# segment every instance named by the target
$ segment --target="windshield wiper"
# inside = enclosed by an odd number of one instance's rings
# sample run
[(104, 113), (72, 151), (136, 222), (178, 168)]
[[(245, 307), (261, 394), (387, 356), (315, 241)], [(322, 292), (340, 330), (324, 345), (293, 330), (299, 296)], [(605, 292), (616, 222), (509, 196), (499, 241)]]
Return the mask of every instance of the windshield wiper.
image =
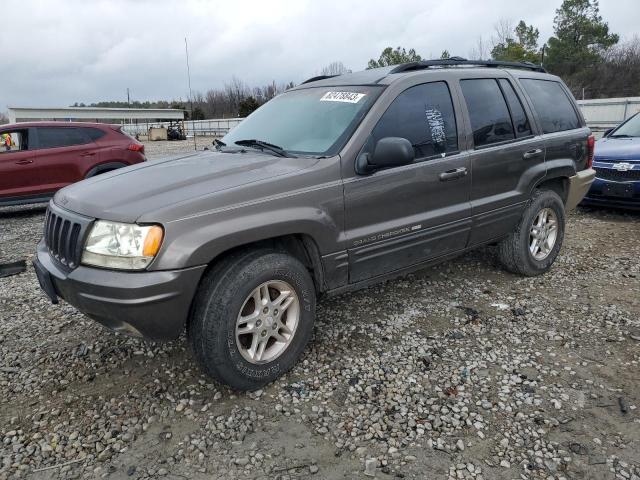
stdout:
[(609, 138), (632, 138), (636, 137), (634, 135), (620, 134), (617, 135), (613, 134), (615, 135), (610, 135)]
[(259, 140), (253, 139), (244, 139), (240, 140), (234, 141), (235, 145), (244, 146), (252, 148), (257, 148), (263, 150), (267, 150), (277, 155), (283, 157), (296, 158), (285, 150), (283, 148), (273, 144)]

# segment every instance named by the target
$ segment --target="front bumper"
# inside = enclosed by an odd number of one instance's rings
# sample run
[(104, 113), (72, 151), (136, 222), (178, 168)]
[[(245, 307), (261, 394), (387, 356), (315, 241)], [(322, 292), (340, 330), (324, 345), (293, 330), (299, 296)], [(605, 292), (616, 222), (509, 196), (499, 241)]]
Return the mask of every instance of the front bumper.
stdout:
[(596, 178), (589, 191), (581, 203), (584, 205), (603, 206), (636, 210), (640, 210), (640, 181), (618, 181), (608, 180), (596, 177)]
[(179, 336), (183, 330), (187, 319), (192, 301), (202, 274), (206, 266), (193, 267), (180, 270), (130, 272), (109, 270), (80, 266), (68, 272), (59, 267), (51, 257), (42, 240), (38, 245), (34, 264), (41, 286), (55, 304), (57, 295), (94, 320), (113, 330), (154, 340), (171, 340)]
[(569, 188), (566, 205), (566, 210), (568, 211), (574, 209), (584, 197), (588, 191), (595, 178), (596, 173), (594, 169), (591, 168), (580, 171), (575, 175), (569, 178)]

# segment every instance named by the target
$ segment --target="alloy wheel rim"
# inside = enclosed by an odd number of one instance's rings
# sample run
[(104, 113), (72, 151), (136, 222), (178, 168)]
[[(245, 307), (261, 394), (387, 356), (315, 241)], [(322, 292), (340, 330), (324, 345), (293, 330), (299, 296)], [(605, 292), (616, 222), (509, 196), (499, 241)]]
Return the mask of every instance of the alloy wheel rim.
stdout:
[(272, 280), (263, 283), (254, 289), (247, 297), (243, 303), (237, 318), (235, 334), (237, 348), (245, 360), (253, 364), (263, 364), (271, 362), (281, 355), (289, 346), (295, 334), (300, 318), (300, 303), (294, 288), (286, 282), (279, 280)]
[(540, 261), (548, 257), (554, 248), (557, 239), (558, 227), (558, 221), (557, 216), (551, 208), (544, 208), (539, 211), (534, 220), (530, 229), (529, 240), (529, 250), (534, 259)]

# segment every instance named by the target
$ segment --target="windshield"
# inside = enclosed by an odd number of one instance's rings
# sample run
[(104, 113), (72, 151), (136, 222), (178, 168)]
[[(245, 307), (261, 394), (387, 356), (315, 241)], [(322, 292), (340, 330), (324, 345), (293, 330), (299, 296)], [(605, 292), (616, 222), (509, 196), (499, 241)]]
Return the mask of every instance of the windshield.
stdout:
[(254, 112), (226, 135), (222, 140), (228, 146), (237, 146), (234, 142), (248, 139), (257, 140), (277, 146), (290, 153), (306, 155), (335, 155), (348, 139), (382, 90), (382, 87), (368, 86), (334, 86), (336, 87), (310, 88), (286, 92), (268, 102)]
[(640, 114), (636, 114), (636, 115), (632, 117), (625, 123), (620, 126), (613, 132), (608, 136), (613, 137), (640, 137)]

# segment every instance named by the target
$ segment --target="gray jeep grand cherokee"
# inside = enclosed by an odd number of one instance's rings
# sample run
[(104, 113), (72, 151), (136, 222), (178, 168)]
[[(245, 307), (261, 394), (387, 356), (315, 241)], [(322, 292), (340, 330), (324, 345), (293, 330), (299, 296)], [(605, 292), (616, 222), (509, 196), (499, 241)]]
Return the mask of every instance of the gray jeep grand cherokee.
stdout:
[(60, 297), (113, 330), (158, 340), (177, 338), (185, 327), (197, 361), (210, 376), (237, 389), (257, 389), (293, 367), (312, 335), (317, 295), (345, 292), (445, 260), (484, 244), (497, 243), (499, 257), (507, 270), (527, 276), (546, 273), (558, 255), (564, 235), (565, 213), (580, 201), (595, 177), (591, 165), (594, 141), (569, 91), (560, 79), (531, 64), (456, 60), (424, 61), (332, 77), (316, 77), (266, 103), (216, 144), (217, 149), (129, 167), (77, 183), (60, 191), (50, 203), (34, 265), (42, 287), (55, 304)]

